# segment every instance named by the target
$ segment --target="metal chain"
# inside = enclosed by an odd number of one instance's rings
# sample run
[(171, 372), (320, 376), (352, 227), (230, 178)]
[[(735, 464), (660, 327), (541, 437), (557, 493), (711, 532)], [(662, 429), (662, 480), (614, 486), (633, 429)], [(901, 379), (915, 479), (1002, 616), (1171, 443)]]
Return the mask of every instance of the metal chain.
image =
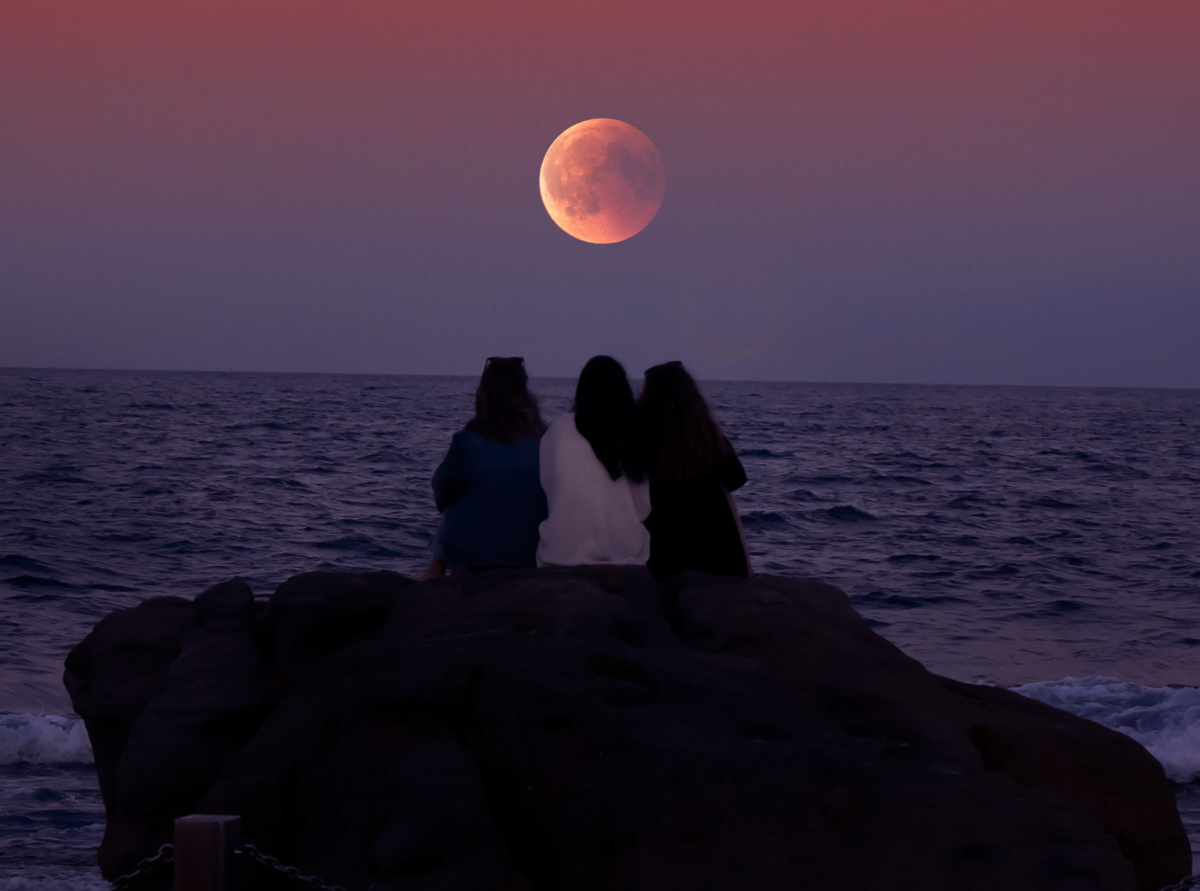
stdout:
[(327, 884), (317, 876), (305, 875), (297, 867), (286, 865), (276, 858), (262, 852), (255, 846), (251, 844), (245, 844), (234, 853), (242, 854), (259, 864), (307, 884), (316, 891), (347, 891), (340, 886)]
[(126, 891), (136, 879), (150, 872), (161, 863), (171, 863), (174, 859), (174, 846), (168, 843), (162, 845), (154, 855), (144, 858), (136, 865), (132, 871), (117, 878), (112, 882), (112, 891)]
[[(347, 891), (340, 886), (327, 884), (317, 876), (303, 874), (298, 867), (285, 865), (275, 857), (265, 854), (252, 844), (246, 844), (241, 848), (235, 851), (264, 866), (308, 885), (316, 891)], [(136, 879), (150, 872), (161, 863), (170, 863), (174, 861), (174, 845), (164, 843), (155, 854), (140, 861), (132, 871), (117, 878), (112, 883), (112, 891), (126, 891)], [(1160, 889), (1160, 891), (1194, 891), (1200, 887), (1200, 873)]]

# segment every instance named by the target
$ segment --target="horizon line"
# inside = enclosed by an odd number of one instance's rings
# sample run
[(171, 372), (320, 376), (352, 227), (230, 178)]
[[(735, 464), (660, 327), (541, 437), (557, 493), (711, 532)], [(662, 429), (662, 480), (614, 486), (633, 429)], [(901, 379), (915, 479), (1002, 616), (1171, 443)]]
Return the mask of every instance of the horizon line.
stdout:
[[(922, 381), (892, 381), (816, 380), (741, 378), (713, 378), (695, 377), (700, 382), (723, 384), (791, 384), (821, 386), (939, 387), (1056, 389), (1200, 391), (1200, 387), (1151, 385), (1075, 384), (958, 383)], [(121, 374), (240, 375), (375, 377), (415, 377), (476, 379), (478, 374), (382, 372), (226, 370), (198, 369), (117, 368), (57, 366), (0, 366), (0, 374), (12, 372), (93, 372)], [(574, 381), (578, 376), (530, 375), (530, 380)], [(642, 380), (642, 375), (630, 375), (630, 380)]]

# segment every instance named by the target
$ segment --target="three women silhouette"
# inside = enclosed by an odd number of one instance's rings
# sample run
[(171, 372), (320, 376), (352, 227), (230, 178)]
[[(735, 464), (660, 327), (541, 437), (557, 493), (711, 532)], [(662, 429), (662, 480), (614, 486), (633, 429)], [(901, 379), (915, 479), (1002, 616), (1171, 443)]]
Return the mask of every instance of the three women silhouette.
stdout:
[(737, 511), (730, 493), (746, 482), (745, 472), (693, 378), (678, 361), (647, 369), (643, 391), (636, 402), (625, 369), (610, 356), (595, 356), (584, 366), (577, 385), (573, 410), (544, 425), (521, 358), (488, 358), (476, 394), (476, 416), (452, 438), (450, 449), (433, 477), (434, 496), (443, 520), (430, 546), (434, 559), (424, 577), (505, 567), (646, 564), (659, 577), (690, 570), (746, 577), (752, 573)]

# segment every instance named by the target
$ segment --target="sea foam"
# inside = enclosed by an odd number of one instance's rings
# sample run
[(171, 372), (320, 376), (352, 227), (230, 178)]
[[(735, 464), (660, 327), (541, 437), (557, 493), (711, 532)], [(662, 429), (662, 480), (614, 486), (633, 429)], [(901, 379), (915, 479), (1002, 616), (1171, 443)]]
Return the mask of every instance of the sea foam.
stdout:
[(0, 714), (0, 765), (27, 763), (33, 764), (92, 763), (94, 759), (88, 736), (82, 719), (54, 715)]
[(1096, 722), (1125, 734), (1139, 742), (1161, 762), (1169, 779), (1186, 784), (1200, 777), (1200, 687), (1153, 687), (1124, 682), (1110, 677), (1092, 676), (1026, 684), (1012, 689), (1016, 692)]

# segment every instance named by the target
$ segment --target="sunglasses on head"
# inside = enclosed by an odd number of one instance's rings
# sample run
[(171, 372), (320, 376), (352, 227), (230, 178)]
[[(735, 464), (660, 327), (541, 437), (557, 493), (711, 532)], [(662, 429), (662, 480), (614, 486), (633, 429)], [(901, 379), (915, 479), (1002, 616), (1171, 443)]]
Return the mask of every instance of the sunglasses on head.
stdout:
[(652, 367), (646, 370), (644, 374), (649, 374), (663, 370), (671, 369), (671, 370), (683, 368), (683, 363), (678, 360), (672, 360)]
[(488, 357), (485, 363), (485, 369), (493, 364), (510, 364), (518, 366), (523, 366), (523, 357), (504, 357), (495, 356)]

